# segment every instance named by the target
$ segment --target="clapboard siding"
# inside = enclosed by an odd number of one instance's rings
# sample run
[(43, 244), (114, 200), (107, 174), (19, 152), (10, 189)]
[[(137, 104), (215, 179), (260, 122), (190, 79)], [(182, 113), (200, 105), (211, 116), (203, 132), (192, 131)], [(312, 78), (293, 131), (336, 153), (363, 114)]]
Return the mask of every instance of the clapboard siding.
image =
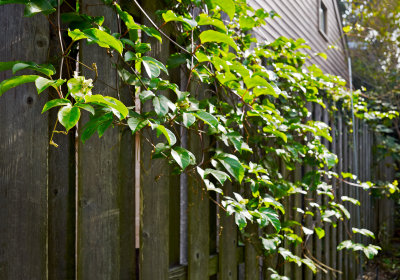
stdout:
[[(324, 3), (327, 8), (328, 26), (327, 36), (324, 36), (319, 30), (319, 20), (318, 16), (319, 6), (319, 0), (304, 0), (300, 1), (292, 0), (283, 1), (275, 0), (268, 1), (262, 0), (251, 0), (250, 4), (256, 9), (262, 8), (266, 11), (274, 11), (281, 16), (273, 19), (267, 19), (266, 24), (256, 31), (256, 36), (262, 39), (270, 41), (282, 36), (295, 39), (302, 38), (310, 45), (311, 50), (304, 50), (310, 55), (311, 59), (308, 63), (314, 63), (320, 66), (324, 72), (331, 74), (338, 75), (346, 79), (348, 78), (348, 71), (346, 59), (346, 49), (337, 5), (335, 0), (324, 0)], [(327, 60), (314, 54), (325, 52), (328, 56)], [(336, 48), (328, 48), (332, 45), (336, 46)]]

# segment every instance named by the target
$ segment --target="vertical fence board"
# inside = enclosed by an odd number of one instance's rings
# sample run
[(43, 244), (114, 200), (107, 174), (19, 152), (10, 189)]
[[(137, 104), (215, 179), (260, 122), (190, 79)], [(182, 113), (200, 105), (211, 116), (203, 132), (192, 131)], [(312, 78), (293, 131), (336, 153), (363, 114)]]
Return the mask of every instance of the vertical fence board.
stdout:
[[(1, 207), (0, 216), (0, 279), (47, 279), (47, 266), (48, 196), (47, 192), (48, 178), (47, 174), (48, 162), (48, 127), (47, 116), (40, 114), (43, 106), (47, 100), (46, 92), (39, 97), (33, 83), (13, 88), (1, 96), (0, 105), (0, 203)], [(49, 31), (49, 23), (43, 15), (23, 19), (23, 7), (19, 5), (8, 5), (0, 7), (0, 24), (2, 31), (0, 41), (0, 61), (25, 60), (45, 64), (50, 40)], [(11, 71), (0, 72), (0, 81), (10, 77)]]
[[(331, 234), (329, 248), (330, 257), (330, 261), (328, 264), (331, 268), (336, 269), (337, 269), (337, 264), (336, 259), (337, 253), (336, 249), (337, 245), (338, 229), (332, 226), (331, 225), (330, 230)], [(332, 137), (331, 151), (335, 154), (338, 155), (338, 160), (340, 159), (337, 148), (338, 141), (337, 134), (337, 125), (336, 121), (335, 116), (331, 116), (330, 119), (330, 125), (332, 129), (331, 133)], [(338, 181), (334, 178), (332, 178), (332, 186), (334, 195), (338, 198), (338, 202), (340, 203), (341, 202), (340, 197), (338, 194)], [(336, 278), (337, 276), (336, 272), (330, 272), (332, 273), (332, 277), (330, 278)], [(338, 172), (338, 166), (336, 165), (333, 170), (334, 172)], [(342, 223), (339, 221), (337, 221), (337, 223)]]
[[(192, 173), (188, 179), (188, 278), (191, 280), (197, 280), (208, 279), (209, 261), (209, 246), (210, 242), (209, 238), (210, 234), (209, 223), (209, 200), (205, 190), (203, 190), (201, 185), (197, 178)], [(189, 150), (198, 152), (195, 155), (198, 160), (201, 158), (200, 154), (202, 147), (200, 142), (206, 139), (200, 140), (199, 136), (191, 132), (189, 132), (188, 138)]]
[[(324, 250), (322, 241), (318, 238), (314, 236), (313, 236), (315, 247), (314, 249), (315, 255), (314, 255), (316, 259), (321, 261), (322, 259), (323, 254)], [(314, 119), (316, 120), (314, 121), (322, 121), (322, 108), (320, 105), (316, 104), (314, 109), (315, 115)], [(320, 205), (322, 204), (322, 200), (321, 196), (315, 193), (315, 202)], [(316, 222), (315, 226), (321, 226), (320, 220), (322, 216), (318, 213), (317, 215), (316, 213)], [(317, 280), (321, 280), (323, 275), (323, 272), (319, 271), (321, 272), (315, 275), (315, 279)], [(325, 273), (324, 276), (325, 278)]]
[[(293, 205), (295, 209), (293, 212), (294, 213), (293, 217), (295, 221), (301, 224), (302, 224), (302, 215), (301, 213), (297, 211), (297, 208), (303, 209), (302, 205), (303, 195), (299, 193), (293, 196)], [(293, 263), (293, 279), (301, 279), (302, 277), (302, 272), (303, 266), (299, 267), (297, 264)], [(298, 162), (295, 167), (294, 176), (294, 182), (301, 181), (302, 177), (302, 168), (301, 166)], [(302, 249), (300, 244), (295, 247), (294, 251), (297, 256), (301, 257)], [(299, 236), (301, 236), (301, 231), (300, 227), (296, 227), (293, 232)]]
[[(68, 135), (58, 134), (54, 134), (53, 141), (58, 144), (57, 148), (49, 145), (48, 158), (48, 228), (48, 279), (75, 279), (75, 222), (76, 218), (75, 203), (75, 184), (76, 180), (75, 173), (75, 138), (76, 130), (72, 128)], [(59, 57), (61, 53), (60, 43), (58, 39), (58, 30), (53, 27), (50, 30), (51, 37), (56, 39), (50, 41), (49, 50), (49, 57)], [(50, 138), (57, 119), (58, 110), (54, 109), (49, 112), (49, 128)], [(50, 88), (48, 94), (53, 97), (58, 97), (56, 89)], [(49, 16), (50, 21), (56, 22), (58, 13), (54, 13)], [(67, 73), (66, 68), (64, 63), (63, 74)], [(59, 123), (56, 130), (62, 130)], [(65, 6), (61, 5), (61, 13)], [(58, 65), (55, 65), (57, 70)]]
[[(84, 144), (80, 142), (78, 150), (78, 203), (79, 207), (78, 224), (78, 279), (129, 279), (133, 277), (134, 271), (134, 237), (133, 195), (133, 168), (132, 164), (133, 152), (132, 139), (129, 131), (121, 131), (117, 129), (109, 129), (100, 140), (95, 135)], [(116, 70), (112, 66), (113, 61), (109, 57), (106, 49), (93, 45), (81, 43), (81, 60), (87, 65), (97, 64), (98, 72), (98, 78), (93, 91), (98, 94), (109, 95), (119, 98), (114, 89), (119, 86)], [(98, 0), (85, 0), (81, 2), (82, 11), (92, 16), (105, 16), (107, 26), (116, 32), (117, 28), (117, 20), (113, 10), (103, 5)], [(93, 72), (82, 67), (82, 73), (88, 77), (94, 77)], [(83, 128), (81, 124), (79, 130), (82, 134)], [(120, 92), (121, 96), (127, 92)]]
[[(219, 279), (228, 280), (237, 280), (237, 263), (236, 259), (237, 237), (237, 227), (235, 223), (233, 215), (229, 216), (223, 211), (220, 218), (220, 222), (219, 253)], [(229, 182), (225, 184), (224, 193), (230, 197), (233, 193), (233, 188), (232, 183)]]
[(248, 226), (248, 230), (250, 234), (250, 238), (245, 240), (245, 279), (243, 280), (256, 280), (260, 278), (259, 271), (259, 263), (256, 250), (253, 244), (253, 239), (256, 240), (258, 239), (258, 226), (255, 224), (249, 224)]
[[(144, 280), (161, 279), (168, 279), (169, 261), (169, 217), (169, 198), (170, 184), (179, 179), (170, 177), (170, 167), (165, 159), (158, 159), (152, 160), (151, 156), (153, 148), (143, 139), (141, 139), (142, 146), (141, 161), (141, 211), (140, 222), (141, 226), (140, 251), (140, 279)], [(169, 45), (165, 42), (162, 44), (153, 38), (147, 38), (146, 41), (151, 43), (151, 50), (148, 55), (166, 64), (170, 52)], [(153, 1), (142, 1), (142, 6), (147, 13), (152, 17), (156, 24), (160, 23), (155, 17), (155, 12), (162, 8), (159, 2)], [(143, 111), (150, 111), (154, 108), (148, 101), (143, 107)], [(142, 23), (148, 26), (152, 25), (147, 18), (143, 16)], [(156, 139), (155, 133), (150, 132), (144, 135), (152, 134), (153, 139)], [(179, 188), (178, 182), (176, 187)], [(179, 216), (176, 216), (177, 221)]]
[[(330, 254), (331, 250), (330, 243), (332, 237), (330, 231), (332, 224), (330, 223), (324, 223), (325, 237), (323, 240), (324, 244), (323, 247), (324, 249), (323, 254), (323, 258), (322, 260), (326, 265), (331, 266), (330, 259)], [(325, 124), (329, 125), (329, 118), (327, 109), (323, 109), (322, 116), (322, 120)], [(331, 148), (328, 140), (324, 138), (323, 137), (322, 142), (327, 148), (331, 150)], [(327, 280), (331, 279), (331, 272), (328, 268), (327, 273), (322, 277)], [(328, 205), (329, 201), (330, 201), (329, 197), (325, 196), (322, 197), (324, 205)], [(327, 184), (330, 184), (330, 179), (325, 176), (325, 180)], [(326, 172), (329, 169), (325, 168)], [(329, 104), (326, 105), (329, 106)]]
[[(344, 163), (343, 148), (343, 134), (344, 136), (343, 129), (344, 129), (343, 124), (343, 122), (342, 113), (340, 109), (338, 112), (337, 125), (338, 130), (337, 133), (338, 141), (338, 145), (337, 149), (339, 162), (338, 167), (338, 173), (340, 177), (343, 170)], [(343, 222), (339, 222), (338, 227), (338, 234), (337, 241), (339, 245), (343, 240), (344, 228)], [(338, 251), (337, 258), (337, 268), (339, 271), (343, 271), (343, 251)], [(343, 186), (344, 186), (342, 181), (338, 181), (338, 197), (340, 197), (344, 194), (343, 190)], [(343, 274), (339, 272), (338, 279), (340, 280), (344, 279), (343, 278)]]
[[(304, 237), (305, 239), (305, 252), (303, 257), (309, 256), (310, 257), (314, 255), (313, 250), (314, 246), (313, 241), (313, 237), (310, 235)], [(309, 203), (313, 201), (313, 197), (311, 191), (308, 190), (307, 193), (304, 198), (304, 202), (305, 207), (304, 207), (306, 211), (311, 211), (309, 204)], [(303, 267), (303, 271), (304, 279), (307, 280), (312, 280), (314, 276), (312, 271), (309, 269), (305, 267)], [(313, 218), (311, 215), (307, 215), (305, 219), (305, 223), (306, 227), (311, 228), (313, 228)], [(304, 175), (308, 174), (307, 173), (312, 171), (311, 167), (309, 165), (305, 165), (307, 166), (304, 166)], [(313, 114), (313, 107), (314, 107), (312, 103), (309, 103), (306, 105), (309, 112)], [(310, 137), (310, 135), (307, 136)]]

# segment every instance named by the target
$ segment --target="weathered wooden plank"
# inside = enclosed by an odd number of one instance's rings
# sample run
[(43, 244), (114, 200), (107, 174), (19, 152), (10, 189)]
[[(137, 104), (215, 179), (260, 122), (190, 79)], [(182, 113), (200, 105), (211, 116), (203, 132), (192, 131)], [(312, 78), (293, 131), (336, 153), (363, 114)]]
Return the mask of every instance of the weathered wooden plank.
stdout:
[[(140, 275), (140, 279), (146, 280), (157, 279), (168, 279), (169, 259), (169, 196), (170, 186), (171, 182), (176, 182), (177, 179), (173, 179), (170, 174), (170, 168), (167, 161), (159, 159), (152, 160), (151, 155), (153, 148), (142, 139), (141, 156), (141, 210), (140, 221), (141, 225), (140, 252), (140, 266), (139, 271)], [(161, 62), (165, 63), (169, 55), (170, 50), (168, 42), (160, 43), (153, 38), (145, 38), (145, 41), (151, 43), (151, 50), (148, 55), (155, 58)], [(163, 7), (157, 1), (142, 1), (142, 7), (157, 24), (161, 23), (155, 17), (155, 11)], [(143, 111), (148, 111), (153, 110), (150, 101), (143, 106)], [(151, 25), (147, 18), (143, 16), (141, 22), (150, 27)], [(155, 133), (151, 132), (153, 136), (156, 140)], [(180, 187), (178, 182), (176, 187)]]
[[(322, 260), (323, 252), (324, 250), (322, 241), (318, 238), (314, 236), (313, 235), (314, 240), (314, 244), (315, 248), (314, 249), (314, 255), (317, 260)], [(317, 104), (314, 109), (314, 120), (317, 121), (323, 121), (322, 116), (322, 108), (321, 106)], [(315, 194), (315, 200), (317, 204), (321, 205), (322, 203), (322, 199), (320, 195)], [(320, 223), (321, 215), (317, 213), (316, 218), (316, 224), (314, 225), (321, 227), (321, 221)], [(315, 279), (317, 280), (321, 280), (323, 275), (325, 278), (325, 276), (322, 271), (318, 271), (320, 272), (316, 274)]]
[[(133, 138), (128, 130), (109, 129), (100, 140), (95, 135), (84, 144), (79, 141), (78, 154), (78, 227), (77, 231), (78, 241), (78, 261), (77, 265), (78, 279), (132, 279), (135, 269), (134, 234), (134, 196)], [(80, 49), (82, 62), (88, 65), (97, 64), (98, 72), (98, 78), (93, 91), (99, 94), (114, 96), (126, 102), (130, 98), (123, 96), (126, 92), (121, 89), (118, 95), (115, 89), (119, 87), (116, 71), (112, 66), (113, 61), (109, 58), (106, 49), (93, 45), (82, 43)], [(83, 0), (81, 6), (83, 12), (93, 16), (105, 16), (105, 25), (117, 32), (117, 21), (114, 11), (96, 0)], [(88, 77), (94, 77), (94, 73), (82, 67), (82, 73)], [(79, 132), (82, 133), (84, 121), (88, 119), (85, 115), (79, 127)]]
[[(47, 261), (48, 223), (47, 219), (48, 207), (48, 178), (47, 174), (48, 162), (48, 117), (40, 113), (47, 99), (46, 92), (39, 97), (34, 85), (30, 83), (10, 90), (0, 97), (0, 201), (1, 208), (0, 215), (0, 279), (47, 279)], [(23, 5), (7, 5), (0, 8), (0, 24), (1, 28), (0, 49), (0, 61), (25, 60), (46, 63), (50, 37), (48, 20), (42, 15), (29, 18), (23, 18)], [(11, 72), (0, 72), (0, 81), (11, 76)]]
[[(341, 110), (338, 111), (337, 124), (337, 130), (338, 144), (337, 151), (339, 163), (338, 164), (338, 173), (340, 177), (343, 170), (344, 161), (343, 152), (343, 134), (344, 136), (343, 128), (343, 123), (342, 114)], [(341, 220), (338, 224), (338, 236), (337, 241), (339, 245), (344, 239), (343, 240), (344, 233), (344, 228), (343, 223)], [(343, 271), (343, 251), (338, 251), (337, 258), (337, 268), (339, 271)], [(338, 181), (338, 197), (340, 197), (344, 194), (343, 189), (344, 186), (342, 181)], [(344, 275), (340, 273), (338, 276), (338, 280), (342, 280), (342, 276)]]
[(256, 250), (254, 246), (254, 241), (251, 240), (257, 240), (258, 238), (258, 226), (255, 224), (251, 224), (247, 226), (250, 235), (249, 239), (245, 239), (245, 251), (244, 255), (245, 267), (245, 280), (255, 280), (259, 279), (259, 263)]
[[(303, 195), (301, 194), (295, 194), (293, 198), (293, 207), (296, 209), (298, 208), (302, 209), (303, 199)], [(294, 175), (294, 182), (301, 181), (302, 177), (302, 166), (298, 163), (297, 163), (295, 168)], [(303, 268), (298, 266), (297, 264), (293, 263), (293, 279), (301, 279), (302, 277), (302, 272)], [(301, 224), (302, 224), (303, 215), (299, 212), (295, 210), (293, 212), (293, 217), (295, 221)], [(294, 251), (297, 256), (301, 257), (302, 251), (301, 245), (299, 243), (299, 245), (295, 247)], [(293, 232), (299, 236), (301, 236), (301, 231), (300, 227), (296, 227)]]
[(175, 266), (180, 264), (180, 203), (180, 183), (179, 176), (172, 176), (170, 180), (169, 188), (169, 250), (169, 267)]
[[(76, 215), (75, 198), (76, 183), (75, 170), (75, 136), (76, 132), (73, 128), (68, 135), (58, 134), (54, 134), (53, 141), (58, 144), (58, 148), (49, 145), (48, 156), (48, 259), (48, 279), (75, 279), (75, 243), (76, 239), (75, 228)], [(59, 57), (62, 53), (58, 36), (58, 30), (55, 28), (50, 28), (51, 37), (58, 39), (50, 41), (49, 50), (49, 57)], [(49, 115), (49, 133), (52, 133), (57, 119), (58, 110), (50, 110)], [(53, 97), (58, 96), (55, 89), (49, 87), (49, 95)], [(52, 22), (57, 22), (57, 12), (48, 16)], [(68, 73), (64, 64), (64, 79)], [(61, 12), (63, 12), (65, 6), (61, 5)], [(57, 130), (61, 130), (60, 124), (57, 128)]]
[[(349, 147), (349, 134), (348, 129), (349, 129), (345, 122), (345, 119), (343, 119), (343, 160), (344, 158), (343, 165), (343, 172), (349, 172), (349, 165), (350, 167), (349, 158), (349, 153), (351, 153), (351, 149)], [(348, 274), (350, 265), (349, 260), (349, 253), (347, 252), (342, 251), (344, 256), (343, 261), (343, 279), (347, 280), (348, 279)], [(349, 223), (346, 219), (343, 223), (344, 227), (343, 234), (343, 240), (347, 240), (348, 238), (347, 232), (349, 228)], [(343, 195), (348, 196), (349, 196), (349, 188), (348, 184), (343, 183)], [(343, 118), (345, 118), (345, 111), (343, 114)]]
[[(208, 275), (205, 272), (209, 270), (209, 264), (208, 259), (209, 257), (210, 245), (209, 206), (209, 200), (206, 192), (196, 177), (192, 173), (188, 179), (188, 278), (192, 280), (208, 279)], [(188, 142), (189, 150), (197, 152), (195, 155), (198, 160), (201, 159), (202, 147), (206, 147), (207, 144), (202, 145), (202, 141), (208, 142), (206, 138), (200, 139), (200, 137), (194, 133), (190, 132), (188, 136)]]
[[(325, 265), (331, 266), (330, 259), (330, 253), (331, 249), (330, 247), (331, 235), (330, 230), (332, 226), (331, 224), (325, 222), (324, 227), (325, 233), (325, 237), (323, 240), (324, 245), (323, 246), (324, 249), (323, 254), (323, 261)], [(327, 109), (323, 109), (322, 116), (322, 120), (325, 124), (329, 125), (329, 118)], [(331, 279), (331, 271), (328, 270), (326, 274), (322, 277), (327, 280)], [(330, 149), (330, 145), (328, 140), (324, 138), (323, 137), (322, 143), (329, 149)], [(323, 203), (327, 206), (330, 200), (329, 197), (325, 196), (323, 198)], [(325, 176), (325, 181), (329, 184), (330, 184), (329, 179)], [(326, 172), (329, 168), (325, 168)], [(325, 105), (329, 106), (329, 103)]]
[[(233, 215), (227, 217), (226, 213), (220, 213), (219, 248), (219, 279), (233, 280), (237, 278), (237, 264), (236, 259), (237, 235), (237, 227), (235, 223)], [(224, 193), (230, 197), (233, 193), (233, 184), (229, 182), (224, 185)]]
[[(336, 259), (337, 255), (337, 244), (338, 232), (337, 227), (335, 227), (331, 226), (330, 231), (331, 232), (329, 248), (330, 258), (330, 263), (327, 264), (334, 269), (337, 269), (337, 263)], [(332, 137), (331, 150), (334, 154), (338, 155), (337, 142), (338, 142), (337, 131), (337, 125), (335, 116), (331, 116), (330, 119), (330, 126), (332, 129), (331, 133)], [(340, 196), (338, 196), (338, 181), (334, 178), (332, 178), (332, 185), (333, 191), (335, 196), (338, 200), (340, 203)], [(338, 166), (335, 166), (333, 170), (334, 172), (338, 172)], [(330, 278), (337, 278), (334, 276), (338, 275), (334, 272), (332, 272), (332, 277)], [(338, 224), (341, 221), (337, 221)], [(338, 158), (339, 160), (339, 155)]]
[[(313, 235), (308, 235), (310, 236), (305, 236), (305, 248), (303, 257), (309, 256), (307, 257), (313, 256), (314, 252)], [(305, 210), (311, 211), (310, 207), (308, 206), (310, 202), (314, 201), (311, 191), (307, 191), (307, 193), (304, 198), (304, 204), (305, 204), (307, 208)], [(312, 280), (314, 276), (311, 270), (305, 267), (303, 269), (304, 280)], [(305, 226), (309, 228), (313, 228), (313, 217), (309, 215), (307, 215), (305, 219)], [(313, 113), (313, 104), (311, 103), (307, 103), (307, 110), (312, 113)], [(304, 167), (304, 173), (306, 174), (311, 171), (312, 171), (312, 168), (308, 165)]]

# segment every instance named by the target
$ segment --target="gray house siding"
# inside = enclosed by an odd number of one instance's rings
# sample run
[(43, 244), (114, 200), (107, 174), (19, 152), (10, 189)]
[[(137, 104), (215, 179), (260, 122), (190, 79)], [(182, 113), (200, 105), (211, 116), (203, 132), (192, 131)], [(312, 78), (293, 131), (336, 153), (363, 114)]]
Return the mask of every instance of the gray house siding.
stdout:
[[(257, 30), (256, 35), (260, 40), (266, 40), (270, 41), (282, 36), (288, 37), (294, 39), (301, 38), (305, 39), (311, 50), (304, 49), (311, 57), (310, 63), (319, 65), (325, 73), (337, 75), (342, 77), (347, 80), (348, 78), (347, 54), (343, 32), (338, 8), (335, 0), (250, 0), (249, 3), (256, 9), (262, 8), (267, 11), (273, 10), (281, 16), (273, 19), (267, 19), (267, 24)], [(327, 12), (327, 32), (326, 36), (320, 31), (319, 22), (319, 13), (320, 1), (325, 5)], [(327, 60), (314, 54), (324, 52), (329, 56)], [(333, 49), (328, 47), (331, 45), (337, 46)]]

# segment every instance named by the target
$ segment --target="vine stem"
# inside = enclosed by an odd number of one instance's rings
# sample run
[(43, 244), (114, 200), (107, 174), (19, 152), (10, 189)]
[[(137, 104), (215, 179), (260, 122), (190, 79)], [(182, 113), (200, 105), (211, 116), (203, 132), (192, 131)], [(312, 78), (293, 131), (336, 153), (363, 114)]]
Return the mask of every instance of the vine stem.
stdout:
[(64, 60), (64, 48), (62, 40), (61, 28), (60, 11), (60, 0), (57, 0), (58, 4), (57, 11), (57, 25), (58, 33), (60, 44), (62, 56), (61, 55), (60, 68), (60, 73), (59, 77), (61, 80), (62, 76), (62, 71)]
[(192, 54), (190, 52), (185, 49), (185, 48), (180, 45), (166, 34), (158, 27), (150, 17), (144, 10), (137, 1), (138, 0), (132, 0), (139, 9), (145, 16), (149, 21), (157, 30), (161, 34), (170, 41), (176, 46), (183, 51), (188, 54)]

